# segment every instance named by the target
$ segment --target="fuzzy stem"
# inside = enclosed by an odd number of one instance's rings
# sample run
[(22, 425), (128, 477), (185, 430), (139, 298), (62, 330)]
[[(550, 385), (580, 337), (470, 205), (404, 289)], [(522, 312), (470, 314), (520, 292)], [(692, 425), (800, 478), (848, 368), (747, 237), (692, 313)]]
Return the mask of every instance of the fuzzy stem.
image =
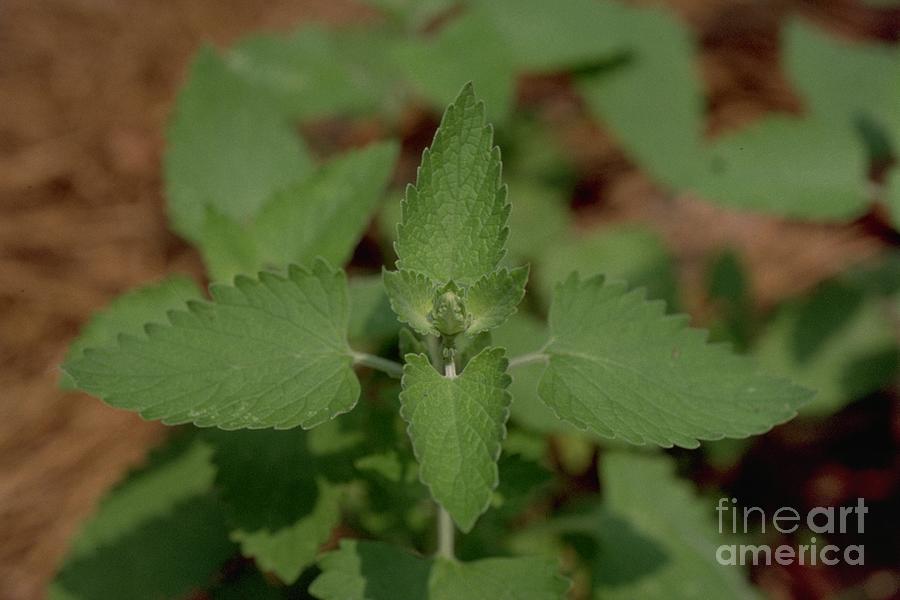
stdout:
[(549, 359), (548, 355), (540, 351), (518, 356), (509, 360), (509, 368), (513, 368), (537, 362), (545, 362)]
[(403, 369), (402, 365), (394, 361), (370, 354), (358, 352), (352, 352), (354, 363), (362, 365), (379, 370), (394, 378), (401, 378), (403, 373)]
[[(455, 545), (455, 527), (451, 517), (444, 507), (438, 504), (437, 522), (438, 534), (438, 542), (437, 555), (444, 558), (451, 560), (455, 559), (454, 549)], [(454, 380), (457, 376), (455, 363), (452, 356), (447, 361), (443, 363), (443, 369), (444, 377)]]
[(455, 526), (448, 512), (442, 506), (438, 505), (438, 513), (437, 517), (438, 523), (438, 543), (437, 556), (451, 560), (455, 560), (454, 549)]

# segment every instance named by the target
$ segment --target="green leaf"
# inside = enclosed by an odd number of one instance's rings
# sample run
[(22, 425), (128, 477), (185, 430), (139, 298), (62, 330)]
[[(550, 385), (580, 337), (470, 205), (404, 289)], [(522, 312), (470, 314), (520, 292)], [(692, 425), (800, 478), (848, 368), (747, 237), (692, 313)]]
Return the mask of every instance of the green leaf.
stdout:
[(892, 221), (895, 229), (900, 230), (900, 168), (894, 168), (888, 176), (886, 184), (887, 204), (890, 211)]
[(165, 159), (165, 177), (170, 220), (175, 230), (189, 239), (196, 240), (201, 232), (207, 206), (213, 206), (221, 213), (241, 222), (254, 216), (265, 200), (276, 190), (304, 176), (310, 170), (311, 162), (306, 150), (272, 97), (233, 72), (210, 47), (200, 51), (192, 67), (188, 82), (179, 94), (175, 115), (168, 133), (168, 148)]
[(181, 436), (152, 454), (148, 465), (135, 472), (105, 497), (97, 511), (77, 537), (48, 595), (53, 600), (93, 600), (97, 598), (117, 598), (154, 599), (164, 597), (181, 597), (210, 583), (220, 567), (235, 549), (228, 539), (223, 516), (210, 492), (214, 475), (209, 447), (194, 438)]
[(240, 42), (226, 56), (227, 65), (257, 90), (266, 92), (276, 99), (281, 110), (297, 120), (348, 114), (370, 114), (384, 108), (387, 101), (395, 100), (393, 90), (399, 77), (389, 56), (390, 40), (382, 30), (347, 29), (331, 30), (316, 24), (309, 24), (291, 35), (255, 35)]
[(236, 580), (230, 572), (228, 578), (213, 589), (208, 592), (209, 600), (285, 600), (284, 588), (269, 583), (263, 574), (258, 571), (253, 565), (248, 565), (245, 571), (239, 575)]
[(379, 474), (387, 480), (395, 483), (400, 482), (403, 476), (403, 465), (398, 455), (395, 451), (388, 451), (383, 453), (367, 455), (358, 459), (354, 462), (354, 467), (359, 470), (368, 471)]
[(595, 592), (598, 597), (614, 599), (664, 600), (758, 598), (739, 568), (718, 564), (715, 557), (718, 546), (729, 539), (718, 534), (713, 518), (714, 508), (699, 500), (687, 482), (676, 478), (671, 458), (660, 455), (638, 455), (620, 452), (605, 454), (600, 468), (605, 496), (604, 507), (613, 514), (598, 521), (596, 532), (602, 548), (595, 569)]
[(321, 600), (425, 600), (429, 597), (428, 582), (432, 561), (413, 555), (387, 543), (342, 539), (339, 549), (325, 554), (319, 561), (322, 573), (309, 588), (310, 593)]
[(789, 216), (831, 220), (844, 220), (859, 215), (865, 208), (867, 201), (864, 193), (866, 161), (864, 149), (855, 138), (852, 123), (848, 120), (803, 119), (773, 116), (718, 139), (710, 149), (707, 164), (692, 188), (699, 194), (725, 205)]
[(510, 381), (506, 373), (507, 361), (501, 348), (487, 348), (474, 357), (456, 378), (445, 377), (437, 372), (424, 355), (407, 355), (402, 382), (401, 414), (409, 425), (408, 430), (420, 467), (420, 478), (429, 488), (433, 497), (449, 512), (461, 530), (469, 531), (477, 519), (488, 507), (492, 492), (498, 482), (497, 461), (506, 432), (505, 426), (510, 398), (506, 389)]
[(351, 308), (349, 326), (349, 339), (354, 347), (367, 345), (377, 346), (383, 342), (398, 335), (400, 327), (391, 306), (381, 276), (355, 276), (349, 279), (349, 295)]
[(352, 357), (346, 342), (349, 306), (345, 275), (318, 260), (310, 271), (292, 265), (286, 278), (262, 272), (257, 280), (238, 276), (234, 286), (214, 285), (210, 287), (213, 302), (189, 302), (187, 311), (169, 312), (170, 325), (149, 324), (144, 337), (120, 336), (118, 345), (86, 350), (83, 355), (63, 366), (81, 389), (99, 396), (113, 406), (139, 412), (144, 418), (161, 420), (168, 424), (190, 423), (226, 429), (312, 427), (351, 409), (359, 397), (359, 384), (352, 369)]
[(211, 462), (212, 451), (204, 442), (182, 434), (151, 452), (147, 465), (133, 472), (120, 484), (104, 497), (100, 506), (75, 539), (68, 558), (87, 555), (103, 546), (113, 544), (145, 522), (166, 515), (176, 506), (197, 496), (201, 496), (211, 490), (215, 471)]
[[(143, 332), (144, 325), (149, 322), (165, 322), (167, 311), (181, 307), (189, 300), (202, 298), (202, 294), (191, 278), (179, 275), (173, 275), (159, 282), (143, 286), (130, 291), (117, 298), (101, 311), (95, 314), (70, 345), (66, 357), (67, 362), (81, 356), (86, 348), (103, 346), (115, 343), (117, 334), (137, 335)], [(70, 376), (64, 373), (59, 384), (65, 389), (74, 389), (75, 383)]]
[(311, 593), (322, 600), (454, 600), (463, 599), (469, 600), (562, 600), (569, 586), (568, 582), (558, 575), (558, 568), (554, 560), (536, 557), (492, 558), (466, 563), (436, 559), (420, 558), (384, 543), (349, 540), (342, 540), (340, 548), (324, 556), (320, 562), (323, 572), (310, 588)]
[(197, 247), (201, 252), (210, 280), (214, 282), (231, 282), (236, 275), (256, 273), (264, 269), (264, 262), (261, 258), (256, 238), (251, 226), (246, 226), (216, 210), (208, 206), (205, 218), (197, 238)]
[(364, 0), (364, 2), (381, 10), (408, 31), (417, 31), (427, 26), (431, 21), (455, 6), (454, 0)]
[(512, 200), (512, 209), (510, 217), (509, 259), (519, 262), (538, 259), (548, 250), (565, 241), (571, 233), (569, 227), (572, 220), (566, 203), (567, 199), (562, 191), (556, 188), (519, 179), (510, 182), (510, 196)]
[(712, 258), (706, 272), (707, 297), (714, 308), (715, 321), (711, 327), (710, 336), (713, 341), (728, 341), (741, 353), (745, 353), (755, 332), (756, 326), (746, 269), (739, 254), (731, 249), (727, 249)]
[(92, 553), (68, 563), (60, 573), (49, 594), (51, 600), (94, 600), (100, 598), (127, 598), (137, 600), (156, 600), (160, 598), (184, 597), (211, 584), (218, 572), (233, 552), (233, 546), (228, 540), (222, 516), (213, 497), (203, 496), (191, 499), (173, 508), (170, 512), (145, 522), (113, 544), (101, 547)]
[(546, 305), (551, 301), (556, 285), (564, 280), (574, 271), (585, 277), (602, 274), (610, 279), (623, 280), (631, 287), (645, 287), (650, 299), (665, 300), (670, 307), (677, 306), (677, 286), (672, 258), (659, 236), (650, 230), (632, 225), (619, 225), (582, 232), (570, 231), (566, 237), (548, 248), (535, 259), (535, 273), (533, 277), (537, 289)]
[(694, 187), (698, 192), (731, 205), (791, 216), (829, 220), (851, 219), (865, 212), (870, 198), (867, 181), (868, 160), (865, 144), (870, 145), (868, 155), (873, 155), (872, 140), (866, 140), (866, 127), (876, 131), (897, 126), (900, 88), (893, 83), (896, 79), (898, 56), (895, 50), (885, 46), (844, 42), (799, 21), (791, 21), (784, 32), (785, 62), (790, 78), (803, 97), (806, 110), (804, 118), (769, 117), (742, 130), (716, 140), (711, 149), (708, 165)]
[(434, 106), (442, 107), (451, 102), (462, 86), (468, 82), (474, 82), (488, 106), (488, 113), (492, 121), (502, 122), (508, 119), (513, 105), (515, 86), (515, 63), (505, 46), (498, 42), (498, 33), (494, 24), (479, 11), (470, 10), (445, 25), (437, 34), (424, 38), (401, 39), (393, 48), (393, 59), (415, 90)]
[(569, 582), (559, 576), (556, 560), (540, 557), (525, 557), (521, 558), (490, 558), (468, 563), (443, 560), (435, 561), (430, 584), (431, 592), (428, 600), (455, 600), (461, 598), (476, 600), (559, 600), (564, 598), (569, 587)]
[[(536, 361), (510, 368), (511, 384), (509, 388), (512, 398), (510, 418), (518, 425), (534, 432), (552, 434), (585, 434), (570, 423), (559, 418), (538, 396), (538, 384), (545, 368), (546, 362)], [(550, 338), (546, 323), (527, 313), (519, 312), (503, 325), (492, 333), (494, 345), (506, 348), (507, 355), (513, 358), (533, 353), (539, 354)]]
[(694, 62), (695, 44), (687, 28), (679, 22), (670, 10), (637, 8), (606, 1), (605, 6), (606, 18), (599, 22), (604, 32), (618, 40), (627, 31), (625, 59), (614, 67), (581, 77), (579, 86), (588, 104), (604, 122), (609, 125), (633, 158), (666, 184), (681, 188), (693, 182), (703, 157), (702, 142), (704, 103), (698, 68)]
[(520, 267), (511, 270), (499, 269), (483, 276), (474, 283), (466, 290), (465, 301), (470, 320), (466, 330), (467, 335), (473, 335), (496, 328), (501, 325), (515, 312), (525, 293), (525, 287), (528, 277), (529, 267)]
[(706, 343), (706, 332), (687, 328), (685, 317), (664, 315), (664, 303), (644, 301), (641, 290), (627, 292), (623, 283), (604, 283), (602, 275), (582, 282), (575, 273), (557, 289), (550, 314), (551, 341), (546, 350), (550, 362), (539, 383), (539, 395), (561, 418), (601, 435), (638, 444), (652, 443), (667, 447), (673, 444), (689, 448), (698, 447), (698, 441), (755, 435), (793, 417), (797, 409), (812, 393), (785, 380), (762, 374), (748, 359), (735, 355), (724, 346)]
[(243, 226), (223, 215), (215, 213), (208, 214), (201, 239), (205, 259), (215, 280), (229, 280), (238, 274), (254, 273), (263, 269), (280, 269), (291, 263), (306, 264), (318, 255), (333, 264), (343, 264), (348, 261), (371, 219), (391, 174), (396, 160), (398, 148), (394, 142), (387, 142), (348, 152), (326, 164), (304, 179), (272, 194), (251, 224)]
[(305, 568), (314, 562), (320, 546), (328, 540), (340, 517), (340, 489), (325, 478), (327, 470), (321, 458), (314, 455), (308, 447), (308, 434), (300, 430), (286, 431), (261, 431), (225, 432), (214, 431), (208, 437), (215, 450), (213, 459), (218, 469), (216, 483), (232, 530), (231, 538), (240, 544), (242, 553), (253, 558), (263, 570), (273, 572), (286, 583), (293, 583)]
[(521, 69), (532, 72), (560, 71), (589, 66), (613, 57), (622, 50), (623, 38), (620, 30), (608, 25), (617, 7), (614, 2), (599, 2), (595, 0), (568, 0), (563, 11), (559, 6), (540, 0), (494, 0), (490, 2), (477, 3), (473, 9), (482, 12), (495, 27), (505, 46)]
[(860, 291), (836, 282), (821, 285), (810, 298), (788, 304), (783, 308), (758, 341), (755, 353), (761, 364), (772, 371), (794, 379), (817, 390), (817, 395), (812, 402), (801, 409), (801, 414), (822, 415), (832, 413), (850, 402), (890, 384), (896, 376), (900, 354), (888, 311), (880, 298), (867, 297)]
[(411, 353), (416, 354), (427, 354), (428, 350), (425, 342), (409, 329), (404, 327), (399, 331), (398, 342), (401, 357)]
[(424, 274), (419, 272), (407, 270), (391, 271), (383, 270), (383, 281), (393, 310), (399, 320), (407, 324), (422, 335), (439, 335), (431, 320), (434, 297), (437, 290), (437, 284)]
[(392, 173), (399, 146), (394, 142), (386, 142), (349, 152), (328, 163), (303, 182), (276, 193), (267, 203), (256, 220), (255, 233), (263, 260), (281, 267), (291, 262), (304, 264), (319, 256), (334, 264), (343, 264), (349, 259), (371, 218)]
[(872, 42), (862, 43), (844, 39), (800, 19), (790, 20), (783, 33), (785, 49), (785, 65), (792, 82), (800, 91), (810, 112), (822, 118), (847, 122), (867, 112), (878, 121), (898, 116), (896, 102), (900, 100), (897, 79), (900, 62), (900, 55), (894, 45)]
[(398, 257), (397, 268), (419, 271), (439, 283), (450, 281), (466, 284), (493, 270), (505, 254), (505, 244), (508, 234), (507, 222), (510, 210), (505, 186), (501, 185), (500, 151), (492, 142), (492, 127), (485, 125), (483, 104), (476, 100), (472, 86), (467, 84), (445, 113), (431, 147), (424, 151), (415, 186), (407, 186), (396, 248)]

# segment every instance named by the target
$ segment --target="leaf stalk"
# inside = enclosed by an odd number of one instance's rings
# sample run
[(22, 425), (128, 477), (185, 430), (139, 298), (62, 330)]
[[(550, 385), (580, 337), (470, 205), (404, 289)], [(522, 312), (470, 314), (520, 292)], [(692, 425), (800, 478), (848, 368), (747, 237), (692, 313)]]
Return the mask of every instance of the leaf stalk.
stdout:
[(374, 355), (360, 352), (352, 352), (352, 357), (355, 364), (366, 366), (383, 372), (390, 376), (398, 379), (402, 377), (403, 371), (403, 366), (397, 362)]

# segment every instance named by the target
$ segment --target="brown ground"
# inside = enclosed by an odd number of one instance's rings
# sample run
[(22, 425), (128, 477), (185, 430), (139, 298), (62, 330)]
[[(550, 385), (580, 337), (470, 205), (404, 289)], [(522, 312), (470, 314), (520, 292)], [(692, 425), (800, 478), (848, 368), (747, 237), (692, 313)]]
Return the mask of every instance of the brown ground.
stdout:
[[(3, 0), (0, 9), (0, 300), (0, 599), (15, 600), (39, 598), (80, 519), (89, 513), (99, 496), (161, 436), (159, 427), (80, 395), (56, 391), (56, 368), (70, 339), (91, 313), (122, 291), (173, 270), (201, 271), (196, 254), (166, 230), (160, 181), (163, 128), (187, 62), (203, 39), (224, 45), (246, 31), (261, 29), (288, 30), (305, 18), (336, 22), (365, 17), (366, 11), (350, 2), (329, 0), (278, 1), (262, 4), (232, 0)], [(849, 263), (879, 251), (885, 245), (870, 225), (819, 227), (738, 215), (682, 198), (661, 212), (662, 195), (629, 166), (603, 133), (579, 120), (576, 110), (564, 98), (545, 118), (567, 122), (562, 135), (571, 142), (586, 173), (601, 174), (593, 191), (604, 202), (598, 218), (642, 218), (660, 229), (680, 259), (687, 290), (693, 289), (709, 248), (731, 243), (744, 249), (750, 259), (757, 294), (765, 305), (806, 288)], [(784, 82), (775, 75), (774, 27), (784, 2), (721, 2), (677, 0), (681, 12), (705, 34), (703, 63), (713, 99), (713, 127), (726, 127), (771, 108), (790, 109), (792, 100)], [(811, 11), (854, 31), (896, 39), (896, 19), (887, 23), (849, 2), (832, 2)]]

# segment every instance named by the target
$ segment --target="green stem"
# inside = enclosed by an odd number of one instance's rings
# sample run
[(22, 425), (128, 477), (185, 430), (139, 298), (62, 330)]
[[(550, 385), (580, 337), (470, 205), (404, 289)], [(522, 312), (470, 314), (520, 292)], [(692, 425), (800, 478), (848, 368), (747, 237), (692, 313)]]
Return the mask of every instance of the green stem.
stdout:
[[(449, 560), (455, 560), (455, 555), (454, 551), (455, 545), (455, 527), (451, 517), (444, 507), (438, 504), (437, 522), (438, 534), (438, 542), (437, 555)], [(443, 362), (443, 353), (440, 353), (443, 373), (446, 378), (453, 379), (457, 377), (456, 368), (455, 363), (451, 355), (450, 360)], [(446, 348), (446, 343), (442, 343), (442, 347)]]
[(448, 560), (455, 560), (454, 549), (455, 526), (448, 512), (442, 506), (438, 505), (438, 544), (437, 555)]
[(403, 368), (401, 364), (378, 356), (359, 352), (352, 352), (354, 364), (358, 364), (379, 370), (394, 378), (401, 378), (403, 373)]
[(537, 362), (546, 362), (550, 356), (540, 351), (531, 353), (518, 356), (509, 360), (509, 369)]

